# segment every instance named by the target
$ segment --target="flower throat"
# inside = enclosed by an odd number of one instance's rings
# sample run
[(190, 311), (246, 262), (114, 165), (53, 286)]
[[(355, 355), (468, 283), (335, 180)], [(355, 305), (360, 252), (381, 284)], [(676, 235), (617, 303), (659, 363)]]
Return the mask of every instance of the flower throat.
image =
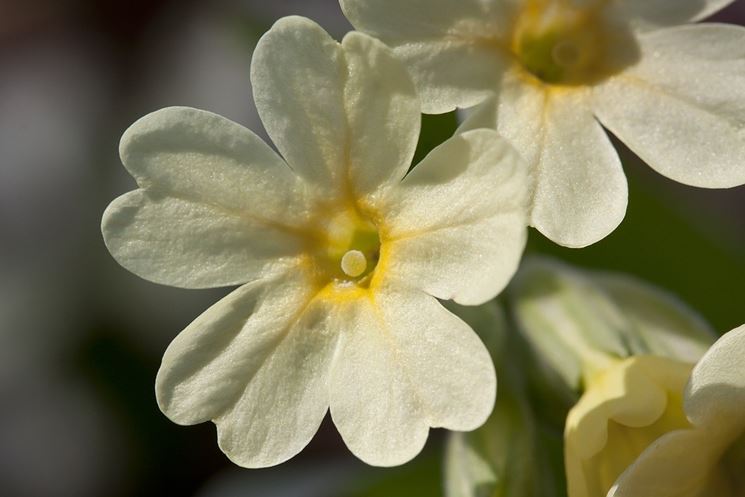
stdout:
[(511, 41), (511, 51), (525, 71), (544, 83), (558, 85), (575, 86), (595, 83), (613, 74), (638, 57), (633, 40), (625, 27), (611, 25), (603, 14), (606, 2), (602, 0), (582, 2), (578, 0), (526, 0), (513, 27)]

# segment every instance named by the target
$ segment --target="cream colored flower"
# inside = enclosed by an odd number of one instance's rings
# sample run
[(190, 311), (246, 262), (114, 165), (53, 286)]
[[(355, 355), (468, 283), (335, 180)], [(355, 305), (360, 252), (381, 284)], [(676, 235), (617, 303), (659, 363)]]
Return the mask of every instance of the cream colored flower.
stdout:
[(399, 465), (416, 455), (426, 441), (429, 426), (471, 431), (485, 421), (495, 401), (495, 373), (486, 349), (470, 328), (440, 305), (436, 298), (477, 305), (497, 295), (514, 273), (526, 241), (526, 169), (516, 152), (487, 129), (464, 133), (439, 146), (407, 175), (419, 134), (420, 109), (413, 85), (403, 67), (383, 44), (361, 33), (350, 33), (340, 44), (307, 18), (283, 18), (258, 42), (252, 65), (254, 95), (260, 116), (282, 158), (248, 130), (219, 116), (189, 108), (167, 108), (140, 119), (122, 137), (121, 158), (140, 188), (115, 200), (104, 213), (103, 232), (109, 250), (124, 267), (152, 281), (191, 289), (243, 284), (189, 325), (166, 350), (155, 388), (162, 412), (180, 425), (215, 421), (221, 449), (236, 463), (250, 468), (275, 465), (293, 456), (309, 442), (328, 410), (348, 447), (361, 459), (375, 465)]
[(745, 432), (745, 325), (720, 338), (695, 365), (655, 356), (636, 356), (618, 362), (588, 382), (584, 395), (568, 416), (565, 434), (565, 457), (569, 497), (596, 497), (608, 494), (614, 497), (739, 497), (745, 494), (744, 454)]
[(621, 222), (627, 207), (627, 186), (621, 163), (603, 126), (660, 173), (682, 183), (703, 187), (731, 187), (745, 182), (745, 28), (714, 24), (690, 25), (727, 5), (730, 0), (339, 0), (347, 16), (357, 29), (373, 34), (394, 48), (396, 54), (406, 62), (422, 95), (424, 113), (439, 113), (484, 102), (464, 124), (463, 129), (491, 126), (515, 144), (532, 165), (537, 177), (530, 222), (557, 243), (578, 248), (604, 238)]

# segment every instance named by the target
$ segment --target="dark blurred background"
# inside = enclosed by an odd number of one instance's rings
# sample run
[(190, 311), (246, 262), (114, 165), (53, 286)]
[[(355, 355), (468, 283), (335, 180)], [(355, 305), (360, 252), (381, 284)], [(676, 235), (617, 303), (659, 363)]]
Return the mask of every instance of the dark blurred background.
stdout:
[[(365, 466), (348, 453), (332, 425), (328, 422), (304, 453), (278, 468), (249, 471), (232, 466), (216, 447), (214, 427), (208, 423), (190, 428), (173, 425), (158, 411), (152, 387), (161, 356), (170, 340), (189, 322), (229, 290), (187, 291), (150, 284), (121, 269), (106, 252), (99, 230), (100, 216), (109, 201), (135, 186), (118, 161), (117, 141), (128, 125), (150, 111), (170, 105), (188, 105), (219, 113), (263, 134), (251, 97), (248, 65), (257, 38), (280, 16), (299, 13), (317, 21), (338, 38), (350, 29), (335, 0), (222, 0), (207, 2), (160, 0), (117, 2), (86, 0), (0, 0), (0, 397), (0, 497), (177, 496), (222, 497), (243, 496), (307, 497), (440, 495), (442, 432), (434, 432), (423, 455), (401, 468), (384, 470)], [(723, 332), (745, 321), (745, 189), (710, 191), (689, 188), (662, 178), (627, 153), (623, 154), (632, 190), (626, 222), (609, 239), (582, 251), (560, 249), (532, 231), (529, 251), (550, 253), (580, 265), (631, 272), (677, 293)], [(454, 114), (426, 118), (419, 156), (450, 134), (456, 125)], [(745, 2), (739, 0), (715, 19), (745, 25)]]

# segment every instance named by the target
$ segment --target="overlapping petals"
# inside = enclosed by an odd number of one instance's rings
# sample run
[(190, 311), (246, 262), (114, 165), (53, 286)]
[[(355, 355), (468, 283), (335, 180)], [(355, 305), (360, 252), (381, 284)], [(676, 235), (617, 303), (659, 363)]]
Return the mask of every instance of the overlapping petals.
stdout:
[(745, 167), (741, 159), (745, 150), (745, 84), (741, 81), (745, 72), (745, 28), (710, 24), (695, 26), (684, 24), (701, 20), (729, 4), (732, 0), (649, 0), (575, 2), (560, 0), (497, 0), (477, 1), (439, 0), (434, 7), (428, 1), (340, 0), (343, 10), (356, 28), (377, 35), (406, 61), (421, 94), (425, 112), (439, 113), (481, 103), (462, 128), (492, 127), (516, 145), (534, 169), (536, 178), (531, 224), (559, 244), (576, 248), (592, 244), (608, 235), (624, 218), (628, 192), (617, 154), (596, 118), (660, 173), (685, 184), (710, 188), (725, 188), (745, 184)]
[(445, 309), (432, 297), (418, 291), (394, 287), (379, 290), (372, 300), (360, 299), (341, 305), (340, 333), (336, 359), (329, 381), (331, 415), (348, 447), (361, 459), (371, 464), (389, 466), (406, 462), (418, 453), (427, 438), (428, 426), (464, 431), (475, 429), (485, 421), (494, 403), (496, 388), (493, 366), (487, 351), (475, 333), (463, 322)]
[[(591, 108), (581, 94), (556, 95), (513, 81), (499, 97), (499, 104), (486, 103), (462, 125), (461, 130), (498, 125), (498, 131), (517, 147), (534, 166), (535, 186), (531, 218), (532, 225), (556, 242), (569, 247), (582, 247), (603, 238), (620, 224), (625, 214), (627, 205), (627, 182), (619, 159), (608, 137), (594, 117)], [(497, 119), (494, 112), (498, 112), (501, 117)], [(598, 216), (598, 212), (604, 212), (604, 216)]]
[(267, 132), (284, 158), (294, 171), (326, 196), (352, 195), (364, 196), (386, 182), (398, 182), (410, 167), (420, 130), (420, 108), (415, 89), (405, 69), (376, 40), (358, 33), (351, 33), (339, 44), (312, 21), (297, 16), (279, 20), (260, 40), (254, 54), (251, 71), (255, 102)]
[(473, 44), (474, 38), (489, 39), (495, 32), (504, 31), (506, 16), (492, 3), (475, 0), (410, 0), (406, 1), (390, 0), (359, 1), (355, 0), (340, 0), (341, 7), (347, 17), (357, 29), (379, 38), (395, 49), (397, 56), (403, 60), (415, 81), (421, 95), (423, 111), (427, 113), (443, 113), (457, 108), (475, 105), (490, 95), (508, 61), (496, 58), (488, 44)]
[(596, 88), (593, 98), (595, 112), (602, 123), (648, 164), (662, 174), (679, 182), (694, 186), (724, 188), (745, 183), (745, 167), (741, 158), (745, 155), (745, 29), (739, 26), (705, 24), (670, 28), (653, 32), (639, 37), (642, 55), (639, 64)]
[(137, 275), (158, 283), (189, 288), (202, 288), (239, 284), (269, 273), (300, 256), (302, 248), (295, 233), (309, 220), (307, 206), (308, 188), (263, 141), (250, 131), (222, 117), (195, 109), (174, 107), (162, 110), (144, 117), (131, 126), (122, 137), (120, 150), (123, 163), (141, 188), (120, 197), (110, 204), (103, 216), (102, 229), (108, 249), (123, 266)]
[(391, 189), (382, 201), (381, 209), (387, 212), (384, 222), (390, 225), (387, 260), (400, 283), (415, 282), (418, 287), (437, 297), (467, 305), (481, 304), (502, 290), (517, 269), (526, 239), (525, 223), (527, 178), (524, 164), (512, 147), (490, 130), (471, 131), (452, 138), (431, 152), (395, 189)]
[(299, 452), (315, 434), (328, 409), (328, 395), (325, 378), (331, 366), (337, 337), (326, 329), (328, 304), (315, 298), (307, 276), (298, 268), (287, 274), (256, 281), (240, 287), (201, 315), (174, 340), (165, 353), (156, 384), (158, 405), (172, 420), (180, 424), (194, 424), (214, 419), (218, 427), (218, 438), (221, 449), (237, 464), (250, 467), (261, 467), (280, 463)]
[(691, 364), (655, 356), (635, 356), (611, 367), (592, 382), (578, 403), (571, 410), (566, 420), (565, 435), (565, 461), (569, 497), (589, 497), (605, 494), (623, 470), (628, 465), (656, 438), (671, 430), (686, 428), (688, 423), (681, 410), (682, 392), (691, 369)]
[[(690, 428), (672, 431), (662, 436), (649, 446), (620, 477), (609, 494), (615, 497), (680, 497), (714, 495), (724, 497), (741, 495), (745, 488), (745, 481), (737, 452), (728, 455), (729, 450), (742, 443), (745, 432), (745, 419), (742, 415), (745, 405), (745, 367), (742, 359), (745, 352), (745, 325), (723, 335), (694, 367), (685, 392), (684, 410), (691, 424)], [(733, 456), (735, 464), (728, 464)]]
[[(420, 113), (414, 85), (387, 47), (366, 35), (352, 32), (339, 44), (310, 20), (295, 17), (282, 19), (259, 41), (251, 68), (255, 97), (262, 120), (282, 157), (247, 130), (221, 117), (192, 109), (174, 108), (158, 111), (133, 124), (122, 140), (121, 157), (140, 188), (115, 200), (104, 214), (103, 233), (112, 255), (128, 269), (153, 281), (188, 287), (222, 286), (245, 283), (196, 319), (168, 348), (158, 375), (156, 392), (161, 409), (174, 421), (186, 425), (211, 420), (217, 424), (220, 448), (236, 463), (250, 468), (275, 465), (293, 456), (308, 443), (328, 410), (346, 443), (359, 458), (376, 465), (400, 464), (412, 458), (423, 446), (430, 426), (469, 431), (485, 421), (493, 406), (496, 387), (494, 370), (486, 349), (469, 327), (442, 307), (434, 297), (478, 304), (496, 296), (514, 273), (526, 240), (529, 174), (519, 155), (491, 130), (473, 130), (438, 147), (406, 177), (418, 138)], [(358, 242), (368, 251), (368, 272), (356, 279), (339, 266), (338, 246), (355, 249)]]

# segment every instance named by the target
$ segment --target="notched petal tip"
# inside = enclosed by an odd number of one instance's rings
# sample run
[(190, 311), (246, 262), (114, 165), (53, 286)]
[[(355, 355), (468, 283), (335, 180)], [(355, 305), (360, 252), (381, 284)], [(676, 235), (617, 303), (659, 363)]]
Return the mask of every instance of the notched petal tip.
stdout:
[(531, 180), (528, 167), (518, 153), (495, 130), (477, 129), (454, 136), (436, 148), (411, 171), (390, 197), (397, 205), (390, 220), (392, 244), (390, 249), (393, 276), (415, 284), (431, 295), (443, 299), (451, 299), (463, 305), (476, 305), (484, 303), (502, 291), (516, 271), (527, 240), (527, 214)]
[(182, 106), (172, 106), (156, 110), (145, 115), (138, 119), (125, 130), (122, 135), (119, 142), (119, 152), (120, 158), (124, 166), (127, 167), (132, 149), (136, 147), (140, 138), (153, 132), (173, 126), (173, 124), (181, 122), (187, 122), (197, 114), (205, 114), (217, 117), (221, 117), (211, 113), (190, 107)]
[(136, 267), (131, 264), (126, 254), (128, 242), (126, 234), (127, 228), (132, 222), (143, 202), (143, 191), (138, 189), (121, 195), (112, 201), (105, 209), (101, 221), (101, 231), (104, 243), (107, 249), (116, 262), (126, 269), (142, 277)]
[(388, 448), (381, 449), (377, 448), (361, 447), (357, 445), (351, 445), (345, 440), (350, 451), (360, 460), (369, 465), (377, 467), (387, 468), (399, 466), (408, 463), (418, 456), (423, 450), (428, 439), (430, 429), (426, 426), (418, 426), (413, 428), (409, 437), (413, 439), (404, 449), (392, 450)]
[(290, 36), (296, 38), (303, 36), (317, 36), (322, 40), (336, 42), (319, 24), (309, 18), (297, 15), (292, 15), (280, 18), (259, 38), (251, 62), (250, 72), (252, 83), (255, 79), (264, 76), (259, 73), (263, 70), (261, 66), (264, 62), (264, 52), (272, 50), (272, 45), (275, 44), (278, 36)]
[(432, 297), (416, 290), (388, 287), (378, 292), (373, 303), (360, 302), (354, 313), (355, 319), (345, 326), (350, 332), (340, 341), (337, 361), (329, 382), (331, 394), (330, 411), (334, 422), (348, 447), (358, 457), (369, 464), (388, 467), (405, 463), (417, 455), (425, 444), (430, 428), (439, 427), (460, 431), (469, 431), (483, 424), (493, 410), (496, 394), (496, 374), (486, 347), (468, 325), (444, 308)]
[(695, 424), (703, 424), (711, 422), (726, 425), (742, 424), (742, 413), (745, 408), (745, 352), (745, 324), (725, 334), (717, 340), (695, 366), (685, 390), (685, 410)]
[(306, 442), (291, 449), (271, 454), (265, 454), (237, 443), (236, 442), (236, 435), (230, 433), (230, 429), (225, 427), (225, 420), (211, 420), (216, 427), (217, 435), (217, 443), (219, 448), (228, 459), (234, 464), (240, 467), (248, 469), (259, 469), (275, 467), (288, 461), (300, 453), (311, 442), (310, 437)]

